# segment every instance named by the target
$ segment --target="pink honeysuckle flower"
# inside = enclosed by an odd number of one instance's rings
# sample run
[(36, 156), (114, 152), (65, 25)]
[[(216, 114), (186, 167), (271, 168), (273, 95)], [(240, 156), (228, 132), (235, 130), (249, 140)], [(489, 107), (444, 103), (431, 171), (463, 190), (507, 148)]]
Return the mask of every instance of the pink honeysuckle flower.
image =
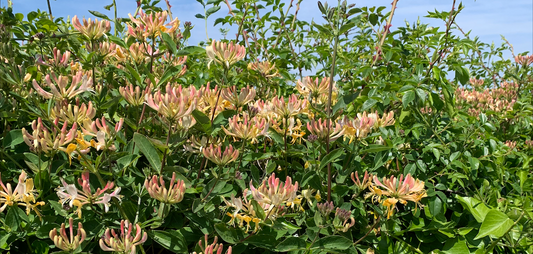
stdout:
[[(109, 251), (121, 253), (134, 254), (136, 253), (136, 246), (140, 245), (146, 241), (148, 237), (146, 232), (142, 232), (140, 224), (134, 225), (127, 220), (121, 220), (120, 231), (118, 235), (114, 229), (107, 228), (103, 236), (99, 241), (100, 248), (104, 251)], [(135, 226), (135, 233), (133, 230)]]
[(287, 101), (285, 101), (284, 97), (274, 97), (272, 100), (272, 110), (278, 117), (286, 119), (297, 115), (306, 111), (307, 103), (306, 99), (301, 100), (297, 98), (296, 94), (293, 94), (288, 97)]
[(50, 88), (50, 92), (45, 91), (37, 82), (34, 78), (33, 82), (33, 87), (37, 93), (41, 96), (46, 99), (52, 99), (59, 101), (68, 100), (74, 98), (78, 95), (82, 93), (87, 91), (91, 91), (93, 83), (92, 78), (85, 75), (81, 72), (78, 72), (70, 78), (69, 76), (64, 76), (60, 75), (58, 78), (53, 72), (51, 76), (49, 74), (45, 76), (45, 84)]
[(76, 14), (72, 19), (72, 24), (76, 30), (77, 30), (82, 34), (92, 41), (98, 39), (110, 31), (110, 21), (103, 20), (99, 21), (95, 18), (93, 22), (90, 18), (87, 20), (83, 17), (83, 26), (80, 22)]
[(102, 119), (97, 119), (93, 121), (88, 120), (84, 122), (82, 129), (83, 133), (88, 136), (96, 137), (96, 142), (93, 138), (90, 142), (90, 146), (91, 146), (97, 149), (97, 151), (101, 150), (108, 149), (112, 151), (116, 150), (115, 145), (110, 142), (116, 134), (122, 127), (124, 120), (122, 117), (112, 130), (107, 126), (105, 117), (100, 118)]
[(70, 143), (76, 138), (77, 123), (73, 124), (72, 128), (68, 129), (68, 124), (66, 121), (60, 130), (58, 130), (59, 122), (59, 118), (54, 120), (51, 130), (47, 129), (40, 117), (32, 122), (32, 131), (31, 135), (25, 128), (22, 128), (23, 139), (33, 152), (42, 152), (48, 154), (58, 151), (62, 151), (70, 155), (76, 149), (76, 145)]
[(128, 23), (128, 34), (133, 37), (138, 39), (144, 41), (149, 38), (157, 37), (161, 35), (161, 33), (172, 33), (178, 29), (180, 22), (177, 18), (166, 24), (165, 23), (167, 19), (168, 15), (167, 11), (158, 12), (154, 12), (150, 14), (146, 14), (141, 10), (139, 13), (139, 18), (135, 18), (130, 14), (128, 14), (130, 19), (136, 26), (134, 27)]
[(249, 140), (253, 143), (257, 142), (257, 137), (265, 134), (267, 127), (265, 119), (254, 117), (250, 119), (249, 115), (245, 113), (242, 118), (238, 115), (235, 116), (229, 119), (228, 124), (228, 130), (223, 125), (222, 128), (227, 135), (244, 140)]
[(147, 94), (151, 93), (151, 86), (149, 85), (144, 89), (143, 89), (139, 86), (135, 86), (134, 88), (132, 84), (129, 84), (124, 87), (119, 87), (119, 92), (130, 105), (135, 106), (141, 106), (145, 102), (145, 98)]
[(77, 234), (74, 236), (73, 218), (69, 218), (69, 234), (68, 236), (66, 230), (65, 226), (65, 222), (61, 224), (61, 228), (59, 230), (59, 236), (57, 233), (58, 229), (52, 229), (49, 233), (49, 238), (53, 241), (55, 246), (60, 249), (67, 252), (72, 252), (76, 250), (86, 238), (86, 233), (81, 222), (78, 223)]
[(365, 197), (372, 197), (372, 199), (381, 202), (381, 197), (385, 196), (389, 197), (383, 201), (383, 205), (387, 207), (388, 219), (392, 215), (397, 202), (399, 202), (404, 205), (409, 201), (413, 202), (421, 207), (420, 201), (423, 197), (427, 197), (426, 191), (424, 188), (424, 182), (414, 178), (409, 174), (404, 178), (403, 173), (398, 180), (394, 175), (389, 178), (384, 177), (381, 183), (376, 175), (373, 178), (374, 182), (370, 187), (371, 192)]
[(183, 117), (191, 114), (196, 107), (198, 98), (202, 95), (194, 87), (184, 88), (181, 85), (177, 87), (172, 87), (169, 83), (166, 87), (166, 92), (164, 95), (160, 90), (154, 94), (147, 94), (145, 98), (148, 106), (155, 110), (169, 121), (173, 121), (179, 119)]
[(390, 126), (394, 125), (395, 121), (394, 116), (394, 112), (384, 113), (382, 117), (380, 118), (377, 112), (373, 113), (368, 114), (368, 117), (373, 119), (374, 121), (373, 129), (378, 129), (379, 127), (383, 127)]
[(211, 45), (206, 47), (206, 53), (210, 60), (208, 64), (208, 68), (210, 68), (211, 63), (214, 62), (223, 66), (228, 69), (232, 65), (237, 62), (244, 59), (246, 54), (246, 48), (232, 42), (228, 44), (220, 41), (213, 40)]
[(298, 182), (292, 183), (291, 177), (287, 176), (285, 183), (281, 182), (280, 179), (275, 177), (275, 174), (272, 174), (268, 179), (263, 181), (263, 182), (257, 189), (252, 185), (252, 181), (250, 181), (250, 188), (253, 196), (256, 201), (260, 203), (269, 204), (271, 209), (295, 200), (297, 196), (298, 186)]
[(247, 68), (258, 72), (265, 78), (272, 78), (278, 76), (279, 76), (278, 70), (275, 67), (275, 63), (270, 63), (270, 61), (265, 61), (261, 62), (257, 61), (256, 62), (252, 62), (248, 64)]
[[(199, 240), (198, 244), (201, 250), (202, 250), (199, 254), (222, 254), (223, 250), (223, 244), (221, 243), (217, 245), (218, 238), (216, 235), (212, 244), (208, 244), (208, 234), (205, 234), (204, 238), (205, 238), (204, 242), (201, 241), (203, 240)], [(232, 247), (230, 246), (225, 253), (226, 254), (232, 254)], [(193, 252), (193, 254), (198, 254), (195, 252)]]
[(370, 133), (373, 128), (375, 124), (375, 119), (368, 116), (366, 112), (361, 113), (363, 114), (358, 113), (356, 119), (350, 119), (346, 116), (342, 121), (344, 130), (344, 134), (345, 138), (349, 138), (349, 143), (356, 139), (362, 139), (366, 137)]
[[(324, 120), (320, 119), (318, 121), (312, 120), (311, 121), (307, 123), (307, 128), (311, 134), (316, 136), (319, 140), (325, 141), (328, 137), (328, 120)], [(333, 121), (329, 120), (329, 141), (332, 142), (339, 138), (340, 137), (344, 134), (345, 129), (343, 129), (341, 125), (337, 123), (334, 125)]]
[[(296, 88), (301, 95), (305, 98), (314, 103), (322, 104), (328, 102), (329, 89), (330, 85), (330, 78), (325, 77), (320, 80), (318, 77), (314, 79), (311, 77), (305, 77), (302, 81), (298, 80), (296, 86)], [(338, 90), (333, 82), (332, 95), (333, 100), (337, 97)]]
[(61, 178), (62, 186), (57, 188), (57, 194), (60, 199), (60, 201), (63, 205), (67, 203), (71, 208), (75, 206), (77, 207), (76, 212), (81, 219), (81, 209), (84, 205), (91, 204), (100, 204), (104, 205), (105, 212), (108, 212), (109, 208), (109, 203), (113, 197), (119, 200), (122, 198), (119, 194), (121, 187), (116, 187), (112, 193), (108, 193), (109, 190), (113, 189), (115, 183), (111, 182), (107, 182), (106, 186), (102, 189), (98, 188), (94, 193), (92, 192), (89, 180), (89, 172), (82, 172), (82, 177), (78, 179), (78, 184), (82, 187), (81, 191), (73, 184), (68, 184)]
[(27, 178), (27, 175), (25, 171), (22, 171), (18, 178), (18, 182), (15, 188), (13, 189), (10, 183), (4, 184), (0, 178), (0, 213), (3, 212), (9, 205), (9, 207), (21, 205), (26, 207), (26, 212), (28, 216), (32, 209), (35, 213), (40, 217), (42, 216), (36, 206), (43, 206), (45, 203), (41, 201), (36, 203), (35, 196), (38, 192), (34, 189), (33, 178)]
[(373, 176), (372, 174), (368, 174), (368, 171), (365, 171), (364, 176), (362, 181), (360, 181), (357, 170), (356, 172), (351, 174), (351, 178), (352, 180), (359, 189), (361, 191), (369, 187), (372, 183)]
[(210, 146), (203, 149), (202, 152), (205, 157), (214, 163), (220, 166), (223, 166), (228, 164), (238, 159), (239, 154), (238, 150), (233, 148), (232, 144), (225, 148), (224, 152), (222, 152), (222, 150), (221, 146), (214, 147), (212, 143)]
[(80, 105), (78, 100), (75, 105), (71, 104), (63, 105), (58, 103), (55, 107), (53, 107), (50, 113), (50, 119), (58, 119), (63, 123), (83, 125), (83, 122), (90, 121), (94, 118), (96, 114), (96, 110), (93, 106), (92, 101), (87, 104), (83, 103)]
[(162, 175), (158, 179), (155, 175), (151, 178), (146, 179), (144, 185), (148, 192), (151, 197), (157, 200), (167, 204), (173, 204), (178, 203), (182, 201), (184, 197), (186, 187), (183, 180), (176, 180), (176, 175), (174, 171), (168, 189), (165, 185), (165, 182)]
[(245, 87), (243, 87), (240, 91), (240, 93), (237, 93), (237, 90), (235, 86), (231, 86), (233, 87), (226, 88), (222, 90), (222, 97), (228, 102), (232, 105), (233, 109), (237, 110), (243, 106), (254, 100), (256, 93), (255, 88), (249, 86)]

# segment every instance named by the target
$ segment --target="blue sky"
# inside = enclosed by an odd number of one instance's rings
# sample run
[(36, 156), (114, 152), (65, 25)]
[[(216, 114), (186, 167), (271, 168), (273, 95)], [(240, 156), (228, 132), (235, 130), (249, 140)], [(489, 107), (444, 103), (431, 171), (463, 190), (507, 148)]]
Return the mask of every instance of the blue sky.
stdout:
[[(502, 44), (501, 35), (505, 36), (514, 47), (516, 53), (527, 51), (533, 52), (533, 0), (515, 0), (511, 1), (491, 0), (466, 0), (462, 2), (466, 7), (456, 20), (461, 27), (466, 31), (472, 30), (471, 36), (479, 36), (482, 41), (488, 43), (494, 42), (498, 46)], [(436, 9), (440, 11), (450, 11), (453, 0), (402, 0), (398, 2), (398, 7), (392, 23), (393, 27), (404, 26), (406, 20), (413, 24), (419, 16), (422, 22), (435, 26), (444, 27), (444, 23), (433, 19), (424, 18), (428, 11), (432, 11)], [(113, 17), (112, 12), (105, 10), (103, 6), (110, 4), (112, 0), (51, 0), (52, 10), (55, 17), (64, 17), (77, 15), (81, 17), (93, 17), (87, 10), (95, 10)], [(195, 27), (192, 32), (191, 44), (205, 39), (205, 25), (204, 20), (195, 18), (194, 14), (203, 13), (203, 7), (194, 0), (170, 0), (174, 17), (178, 17), (182, 22), (191, 21)], [(36, 9), (47, 10), (46, 0), (13, 0), (13, 7), (15, 12), (24, 14)], [(316, 0), (304, 0), (299, 13), (299, 18), (309, 21), (313, 19), (318, 23), (322, 23), (322, 19), (317, 7)], [(209, 37), (218, 38), (222, 37), (219, 31), (220, 25), (216, 27), (212, 26), (216, 18), (224, 15), (228, 10), (223, 4), (221, 10), (209, 18), (208, 25)], [(117, 0), (119, 16), (127, 17), (127, 13), (134, 13), (136, 6), (136, 0)], [(392, 0), (352, 0), (348, 3), (355, 3), (358, 7), (365, 6), (385, 6), (390, 9)], [(228, 34), (229, 38), (234, 38), (235, 29)], [(2, 6), (6, 6), (6, 0), (0, 0)], [(334, 5), (338, 2), (322, 0), (322, 2), (329, 2)], [(507, 58), (511, 56), (510, 52), (505, 54)], [(281, 0), (288, 3), (290, 0)]]

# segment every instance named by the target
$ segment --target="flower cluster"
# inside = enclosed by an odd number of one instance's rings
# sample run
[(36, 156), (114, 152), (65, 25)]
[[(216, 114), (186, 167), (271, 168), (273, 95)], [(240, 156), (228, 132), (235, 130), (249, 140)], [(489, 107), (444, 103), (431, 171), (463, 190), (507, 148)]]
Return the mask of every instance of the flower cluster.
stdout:
[[(136, 246), (140, 245), (146, 241), (148, 237), (147, 233), (142, 231), (140, 224), (133, 225), (132, 223), (127, 220), (122, 220), (120, 224), (120, 230), (118, 235), (114, 229), (107, 228), (104, 234), (99, 242), (100, 248), (105, 251), (110, 251), (119, 253), (136, 254)], [(135, 233), (133, 231), (135, 226)]]
[(208, 68), (210, 68), (211, 63), (214, 62), (223, 66), (228, 69), (232, 65), (239, 61), (244, 59), (246, 55), (246, 48), (232, 42), (228, 43), (213, 40), (210, 46), (206, 46), (206, 53), (210, 60), (208, 64)]
[(162, 94), (160, 90), (154, 94), (146, 94), (146, 102), (148, 106), (155, 110), (169, 121), (177, 120), (183, 117), (191, 114), (196, 107), (197, 102), (197, 98), (201, 95), (194, 87), (184, 88), (181, 85), (177, 87), (172, 87), (169, 83), (166, 87), (166, 93)]
[(480, 113), (486, 113), (487, 111), (502, 112), (512, 111), (518, 95), (518, 84), (510, 82), (502, 82), (498, 87), (482, 89), (481, 85), (484, 84), (482, 80), (471, 79), (470, 81), (474, 89), (460, 88), (457, 89), (455, 94), (457, 99), (457, 104), (459, 108), (465, 108), (471, 116), (479, 116)]
[(102, 37), (105, 33), (109, 32), (111, 27), (110, 25), (110, 21), (103, 20), (99, 21), (95, 17), (94, 21), (89, 18), (87, 21), (84, 17), (83, 20), (83, 24), (81, 24), (76, 14), (72, 19), (72, 23), (75, 29), (77, 30), (91, 41), (96, 40)]
[(57, 194), (60, 199), (60, 201), (63, 205), (68, 204), (70, 208), (77, 207), (75, 212), (81, 219), (82, 212), (81, 210), (84, 205), (103, 204), (106, 212), (108, 212), (110, 204), (110, 202), (113, 197), (120, 200), (122, 198), (119, 194), (121, 188), (119, 187), (115, 188), (111, 193), (107, 193), (114, 187), (114, 182), (108, 182), (103, 189), (98, 188), (94, 193), (92, 192), (89, 180), (89, 172), (82, 172), (82, 177), (78, 179), (78, 183), (82, 189), (78, 190), (75, 184), (68, 184), (61, 178), (62, 186), (57, 188)]
[[(161, 33), (172, 33), (178, 29), (180, 21), (176, 18), (169, 23), (165, 24), (165, 23), (169, 14), (165, 11), (159, 12), (154, 12), (150, 14), (146, 14), (141, 10), (139, 13), (139, 18), (136, 18), (129, 14), (129, 18), (133, 24), (128, 24), (128, 33), (129, 35), (142, 41), (146, 40), (148, 38), (152, 38), (157, 37), (161, 35)], [(135, 24), (135, 26), (132, 25)]]
[(245, 113), (241, 120), (240, 115), (233, 116), (235, 117), (229, 119), (229, 125), (228, 129), (221, 127), (228, 136), (232, 136), (236, 138), (241, 139), (246, 141), (249, 140), (253, 143), (257, 143), (257, 138), (262, 135), (265, 135), (267, 128), (265, 119), (257, 118), (259, 117), (254, 117), (250, 119), (249, 115)]
[[(394, 175), (389, 178), (384, 177), (381, 182), (376, 175), (373, 178), (373, 182), (369, 187), (370, 193), (368, 193), (366, 197), (371, 197), (373, 201), (377, 201), (387, 208), (387, 218), (393, 215), (395, 207), (397, 210), (396, 204), (399, 202), (404, 205), (409, 201), (413, 202), (421, 207), (420, 200), (424, 197), (428, 197), (425, 189), (424, 188), (424, 182), (414, 178), (409, 174), (404, 178), (403, 173), (398, 180)], [(382, 200), (383, 196), (387, 197)]]
[(342, 122), (344, 129), (344, 135), (345, 139), (348, 138), (350, 143), (356, 139), (363, 139), (369, 135), (372, 131), (381, 127), (385, 127), (390, 126), (395, 124), (394, 116), (394, 112), (390, 111), (392, 112), (386, 113), (380, 118), (378, 112), (368, 114), (368, 112), (358, 113), (356, 118), (352, 119), (345, 117)]
[[(213, 242), (214, 243), (208, 244), (208, 234), (205, 234), (204, 238), (205, 238), (203, 243), (202, 240), (199, 240), (198, 245), (200, 247), (201, 251), (200, 253), (193, 252), (193, 254), (222, 254), (223, 250), (223, 244), (221, 243), (217, 245), (218, 238), (216, 235)], [(232, 247), (230, 246), (225, 253), (226, 254), (232, 254)]]
[(150, 179), (146, 179), (144, 185), (148, 192), (151, 197), (161, 202), (168, 204), (173, 204), (178, 203), (182, 201), (185, 193), (185, 184), (183, 180), (176, 180), (176, 175), (174, 171), (168, 188), (165, 187), (165, 182), (162, 175), (158, 179), (155, 175)]
[(222, 152), (222, 150), (221, 146), (216, 146), (216, 147), (211, 144), (210, 146), (203, 149), (202, 152), (205, 157), (217, 165), (222, 166), (226, 165), (238, 159), (239, 154), (238, 150), (233, 148), (232, 144), (225, 148), (224, 152)]
[(60, 249), (67, 252), (72, 252), (79, 248), (81, 244), (86, 238), (86, 233), (81, 222), (78, 222), (77, 234), (74, 236), (73, 218), (69, 218), (69, 235), (67, 235), (65, 223), (61, 223), (61, 227), (59, 230), (59, 236), (57, 233), (58, 229), (52, 229), (49, 233), (49, 238), (53, 241), (55, 246)]
[(11, 207), (20, 205), (26, 207), (26, 213), (29, 214), (32, 210), (40, 217), (41, 215), (36, 206), (43, 206), (45, 203), (41, 201), (37, 203), (35, 197), (38, 191), (34, 190), (33, 178), (27, 178), (27, 175), (25, 171), (22, 171), (18, 178), (18, 182), (15, 188), (13, 189), (10, 183), (4, 184), (0, 178), (0, 212), (3, 212), (8, 206)]

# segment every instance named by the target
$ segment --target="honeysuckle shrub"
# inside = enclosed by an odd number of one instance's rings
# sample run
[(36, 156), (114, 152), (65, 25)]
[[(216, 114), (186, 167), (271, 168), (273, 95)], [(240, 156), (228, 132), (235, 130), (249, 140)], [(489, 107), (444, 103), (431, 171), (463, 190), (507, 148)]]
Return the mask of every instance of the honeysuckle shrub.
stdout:
[[(531, 55), (514, 53), (508, 41), (498, 48), (482, 42), (463, 31), (455, 19), (464, 7), (454, 2), (448, 11), (428, 12), (428, 17), (443, 21), (441, 29), (418, 23), (401, 26), (393, 18), (397, 0), (389, 7), (360, 7), (345, 2), (333, 3), (317, 2), (323, 16), (310, 23), (297, 18), (302, 2), (197, 0), (206, 11), (196, 16), (211, 25), (211, 14), (229, 9), (229, 13), (213, 22), (215, 26), (237, 28), (236, 38), (210, 39), (191, 45), (192, 24), (172, 15), (171, 3), (143, 0), (129, 17), (109, 17), (97, 11), (91, 11), (98, 19), (52, 17), (47, 12), (14, 13), (11, 4), (1, 9), (0, 36), (0, 141), (0, 248), (7, 253), (167, 253), (515, 253), (533, 253), (531, 161), (533, 149)], [(515, 59), (505, 59), (502, 52), (509, 50)]]

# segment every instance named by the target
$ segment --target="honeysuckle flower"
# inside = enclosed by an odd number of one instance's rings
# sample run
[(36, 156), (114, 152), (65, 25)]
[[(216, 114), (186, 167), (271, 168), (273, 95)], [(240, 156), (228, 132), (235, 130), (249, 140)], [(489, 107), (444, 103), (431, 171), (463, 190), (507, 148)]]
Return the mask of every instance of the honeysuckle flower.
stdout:
[(333, 201), (327, 202), (326, 200), (326, 202), (321, 204), (317, 204), (317, 208), (320, 213), (325, 217), (328, 217), (330, 213), (332, 213), (335, 208)]
[(504, 142), (504, 145), (508, 147), (511, 151), (512, 150), (516, 147), (517, 143), (517, 141), (514, 141), (508, 140)]
[(208, 144), (212, 144), (216, 147), (220, 146), (222, 141), (220, 139), (213, 137), (205, 137), (198, 138), (193, 135), (189, 138), (187, 143), (184, 146), (184, 150), (188, 152), (195, 153), (202, 153), (204, 149), (205, 148), (206, 148)]
[[(330, 78), (324, 77), (321, 81), (318, 77), (314, 79), (311, 77), (305, 77), (302, 81), (300, 80), (297, 81), (296, 88), (301, 95), (305, 98), (314, 103), (322, 104), (328, 102), (329, 89), (330, 85)], [(336, 101), (336, 97), (338, 92), (334, 82), (332, 90), (332, 102)]]
[(95, 53), (105, 57), (113, 55), (116, 51), (117, 46), (115, 43), (107, 42), (100, 42), (96, 44), (90, 43), (86, 43), (85, 46), (88, 52), (91, 53)]
[[(325, 141), (328, 137), (328, 120), (324, 120), (320, 119), (318, 121), (312, 120), (311, 121), (307, 123), (307, 128), (309, 132), (313, 135), (317, 135), (315, 136), (320, 140)], [(329, 142), (333, 142), (337, 139), (342, 136), (345, 130), (340, 124), (336, 123), (334, 125), (333, 121), (329, 120)]]
[(98, 39), (111, 30), (110, 22), (103, 20), (99, 21), (95, 17), (94, 21), (89, 18), (87, 21), (84, 17), (83, 20), (83, 26), (80, 22), (76, 14), (72, 19), (72, 23), (75, 29), (92, 41)]
[(239, 154), (238, 150), (233, 148), (232, 144), (225, 148), (224, 152), (222, 152), (222, 150), (221, 146), (214, 147), (212, 143), (210, 146), (203, 149), (202, 152), (205, 157), (214, 163), (220, 166), (223, 166), (228, 164), (238, 159)]
[(351, 211), (339, 208), (336, 209), (335, 217), (333, 222), (335, 229), (339, 231), (346, 232), (355, 224), (355, 220), (353, 216), (351, 216)]
[(305, 131), (303, 129), (303, 125), (300, 119), (296, 119), (292, 117), (288, 119), (287, 124), (284, 124), (287, 122), (283, 120), (277, 121), (279, 120), (272, 120), (272, 128), (277, 132), (280, 134), (284, 135), (286, 130), (288, 137), (292, 138), (291, 139), (291, 144), (300, 143), (302, 139), (305, 135)]
[(27, 177), (26, 171), (22, 171), (18, 178), (18, 182), (15, 188), (13, 189), (10, 183), (4, 184), (2, 180), (0, 174), (0, 213), (4, 211), (8, 206), (22, 206), (26, 207), (26, 213), (29, 214), (32, 210), (40, 217), (41, 215), (36, 206), (43, 206), (45, 203), (41, 201), (36, 203), (35, 196), (37, 192), (34, 188), (33, 179)]
[(351, 174), (351, 178), (352, 180), (359, 189), (361, 191), (369, 187), (372, 183), (373, 176), (372, 174), (368, 174), (368, 170), (367, 172), (366, 170), (362, 181), (360, 181), (360, 179), (358, 175), (358, 173), (357, 171)]
[(516, 55), (514, 59), (517, 64), (526, 66), (532, 64), (533, 62), (533, 55)]
[[(86, 233), (81, 222), (78, 222), (78, 226), (76, 235), (74, 235), (73, 218), (69, 218), (69, 232), (68, 236), (66, 230), (65, 223), (62, 223), (60, 229), (53, 228), (49, 233), (49, 238), (53, 241), (55, 246), (60, 249), (67, 252), (72, 252), (79, 248), (81, 244), (86, 238)], [(58, 233), (58, 229), (59, 231), (59, 236)]]
[(271, 63), (268, 61), (265, 61), (261, 62), (252, 62), (248, 64), (247, 68), (258, 72), (265, 78), (270, 78), (274, 77), (279, 76), (278, 70), (275, 67), (275, 63)]
[(140, 40), (145, 40), (148, 38), (152, 38), (157, 37), (161, 35), (161, 33), (172, 33), (178, 29), (180, 22), (177, 18), (166, 24), (165, 23), (167, 19), (168, 15), (167, 11), (157, 12), (153, 12), (150, 14), (143, 13), (142, 8), (139, 14), (139, 18), (135, 18), (130, 14), (128, 14), (130, 20), (136, 25), (135, 29), (132, 25), (128, 24), (128, 34)]
[(384, 115), (380, 118), (377, 112), (377, 111), (374, 113), (372, 113), (368, 114), (368, 117), (373, 119), (374, 124), (373, 127), (374, 129), (378, 129), (380, 127), (385, 127), (394, 125), (395, 121), (394, 116), (394, 112), (384, 113)]
[(56, 191), (61, 203), (64, 205), (68, 203), (69, 207), (73, 208), (75, 206), (77, 207), (75, 213), (77, 213), (79, 218), (81, 218), (81, 209), (84, 205), (91, 204), (100, 204), (104, 205), (105, 212), (108, 212), (109, 208), (109, 203), (113, 197), (119, 200), (121, 200), (119, 193), (121, 189), (120, 187), (115, 188), (111, 193), (107, 193), (114, 187), (114, 182), (107, 182), (106, 186), (102, 189), (98, 188), (94, 193), (91, 190), (89, 179), (89, 172), (86, 171), (82, 173), (82, 177), (78, 179), (78, 184), (82, 187), (82, 191), (78, 190), (75, 184), (68, 184), (61, 178), (62, 187), (58, 187)]
[[(142, 232), (140, 224), (134, 225), (127, 220), (121, 220), (120, 229), (119, 234), (116, 233), (114, 229), (107, 228), (103, 236), (99, 241), (100, 248), (104, 251), (111, 251), (120, 253), (131, 254), (136, 254), (136, 246), (140, 245), (146, 241), (148, 237), (146, 232)], [(135, 232), (132, 231), (135, 226)]]
[(281, 118), (289, 118), (305, 112), (307, 104), (307, 99), (299, 100), (295, 94), (289, 96), (287, 101), (285, 101), (284, 97), (274, 97), (272, 100), (272, 108), (273, 112), (277, 114)]
[(262, 184), (256, 189), (253, 185), (251, 180), (250, 183), (250, 189), (255, 200), (258, 202), (265, 204), (269, 204), (271, 209), (293, 201), (296, 198), (298, 189), (298, 182), (292, 183), (291, 177), (287, 176), (285, 183), (281, 182), (279, 178), (276, 177), (274, 172), (268, 179), (263, 181)]
[(185, 193), (185, 184), (183, 180), (176, 180), (176, 176), (175, 172), (173, 172), (169, 187), (165, 187), (165, 182), (162, 175), (158, 179), (155, 175), (150, 179), (146, 179), (144, 185), (148, 192), (151, 197), (161, 202), (168, 204), (173, 204), (178, 203), (182, 201)]
[(237, 93), (237, 90), (235, 86), (231, 86), (233, 87), (226, 88), (222, 90), (222, 97), (231, 104), (233, 109), (237, 110), (243, 106), (254, 100), (256, 93), (255, 88), (249, 86), (245, 87), (243, 87), (240, 91), (240, 93)]
[(221, 90), (217, 85), (213, 89), (209, 88), (210, 84), (209, 82), (207, 85), (200, 88), (201, 95), (197, 105), (197, 109), (207, 115), (211, 117), (213, 113), (213, 109), (216, 105), (216, 108), (214, 116), (216, 117), (220, 112), (224, 111), (226, 103), (222, 97)]
[(36, 62), (37, 65), (41, 65), (52, 66), (58, 68), (63, 68), (69, 66), (70, 60), (70, 55), (71, 55), (70, 51), (66, 51), (66, 52), (62, 54), (60, 50), (55, 47), (52, 51), (53, 57), (54, 58), (50, 59), (46, 56), (39, 56)]
[[(202, 252), (199, 253), (193, 252), (193, 254), (222, 254), (223, 250), (223, 244), (221, 243), (217, 245), (218, 238), (219, 237), (215, 236), (213, 243), (208, 245), (208, 234), (205, 234), (204, 239), (205, 237), (205, 240), (202, 244), (202, 240), (199, 240), (198, 245), (202, 251)], [(225, 253), (226, 254), (232, 254), (232, 247), (230, 246)]]
[(92, 105), (92, 100), (88, 104), (82, 103), (80, 106), (78, 101), (76, 105), (69, 104), (65, 105), (58, 104), (54, 107), (52, 109), (50, 113), (50, 119), (59, 119), (62, 123), (74, 124), (76, 123), (80, 125), (87, 121), (92, 121), (92, 120), (96, 114), (96, 109)]
[(343, 123), (344, 133), (345, 138), (349, 138), (349, 143), (356, 139), (362, 139), (366, 137), (370, 133), (372, 129), (375, 124), (375, 119), (368, 116), (366, 112), (363, 112), (363, 114), (358, 113), (356, 119), (350, 119), (347, 117), (344, 118), (342, 122)]
[(370, 193), (365, 197), (371, 197), (375, 201), (381, 202), (381, 196), (387, 196), (387, 197), (382, 204), (387, 207), (387, 216), (389, 219), (392, 214), (397, 202), (399, 202), (404, 205), (409, 201), (413, 202), (421, 207), (420, 201), (422, 198), (427, 196), (426, 190), (424, 188), (424, 182), (414, 178), (409, 174), (404, 178), (403, 173), (398, 180), (394, 175), (389, 178), (384, 177), (381, 183), (376, 175), (373, 178), (373, 183), (370, 187)]
[(41, 96), (46, 99), (52, 99), (60, 101), (71, 99), (84, 92), (90, 91), (93, 84), (91, 77), (88, 77), (81, 72), (77, 72), (75, 76), (74, 74), (71, 79), (67, 76), (62, 76), (61, 74), (58, 78), (53, 72), (51, 76), (49, 74), (45, 76), (45, 81), (46, 85), (50, 88), (50, 92), (45, 91), (37, 82), (34, 78), (33, 83), (33, 87), (37, 93)]
[(232, 42), (226, 43), (219, 41), (213, 40), (211, 45), (206, 47), (206, 53), (210, 60), (208, 64), (209, 69), (212, 62), (223, 65), (225, 68), (229, 69), (230, 65), (232, 65), (237, 62), (244, 59), (246, 54), (246, 48)]
[(142, 106), (145, 101), (145, 99), (146, 95), (151, 93), (151, 86), (149, 85), (144, 89), (138, 86), (133, 87), (133, 85), (129, 83), (124, 87), (119, 87), (119, 92), (130, 105), (135, 106)]
[[(225, 198), (224, 201), (227, 207), (235, 209), (232, 213), (228, 212), (225, 214), (232, 218), (228, 223), (233, 226), (237, 223), (239, 227), (243, 229), (247, 232), (251, 229), (251, 223), (255, 223), (254, 227), (253, 232), (257, 232), (260, 228), (259, 223), (262, 221), (258, 217), (252, 203), (252, 199), (248, 199), (247, 194), (245, 194), (249, 192), (246, 188), (243, 193), (244, 193), (243, 198), (235, 198), (232, 193), (229, 203)], [(265, 209), (268, 209), (269, 205), (260, 204), (259, 209), (263, 209), (265, 213), (269, 212)], [(273, 217), (273, 213), (268, 213), (268, 217)], [(246, 222), (246, 225), (243, 224)]]
[(76, 149), (76, 145), (70, 144), (74, 139), (76, 135), (77, 125), (75, 122), (72, 127), (73, 128), (68, 129), (68, 123), (65, 122), (60, 130), (58, 130), (59, 119), (55, 119), (50, 132), (44, 125), (40, 117), (32, 122), (32, 131), (31, 135), (25, 128), (22, 128), (23, 139), (33, 152), (42, 152), (48, 154), (58, 150), (66, 152), (70, 159), (70, 154)]
[(105, 116), (100, 119), (97, 118), (95, 121), (85, 121), (83, 125), (82, 130), (84, 134), (89, 136), (96, 137), (96, 142), (93, 138), (90, 142), (91, 146), (98, 150), (96, 151), (107, 149), (113, 151), (116, 149), (114, 144), (112, 144), (109, 142), (116, 134), (122, 127), (124, 120), (122, 117), (116, 125), (111, 130), (106, 123)]
[(162, 94), (160, 90), (154, 94), (146, 94), (146, 102), (148, 106), (155, 110), (169, 121), (173, 121), (183, 117), (191, 114), (196, 107), (197, 103), (197, 98), (201, 95), (194, 87), (184, 88), (181, 85), (177, 87), (172, 87), (169, 83), (166, 87), (166, 93)]
[[(312, 189), (306, 189), (301, 191), (302, 195), (301, 196), (306, 199), (309, 206), (310, 207), (311, 207), (313, 203), (312, 201), (313, 197), (318, 202), (320, 202), (321, 198), (319, 189), (318, 191)], [(313, 196), (313, 192), (314, 194), (315, 192), (316, 191), (316, 195)]]
[(125, 62), (131, 60), (137, 63), (149, 62), (152, 55), (158, 55), (159, 51), (153, 52), (151, 45), (140, 43), (132, 43), (128, 49), (126, 49), (117, 46), (115, 51), (113, 55), (118, 62)]
[(266, 123), (265, 119), (257, 118), (259, 117), (254, 117), (250, 119), (249, 115), (245, 113), (242, 118), (238, 115), (233, 117), (228, 120), (228, 130), (223, 125), (222, 128), (227, 135), (244, 140), (249, 140), (253, 143), (257, 142), (257, 137), (262, 136), (260, 135), (265, 135), (266, 131)]

